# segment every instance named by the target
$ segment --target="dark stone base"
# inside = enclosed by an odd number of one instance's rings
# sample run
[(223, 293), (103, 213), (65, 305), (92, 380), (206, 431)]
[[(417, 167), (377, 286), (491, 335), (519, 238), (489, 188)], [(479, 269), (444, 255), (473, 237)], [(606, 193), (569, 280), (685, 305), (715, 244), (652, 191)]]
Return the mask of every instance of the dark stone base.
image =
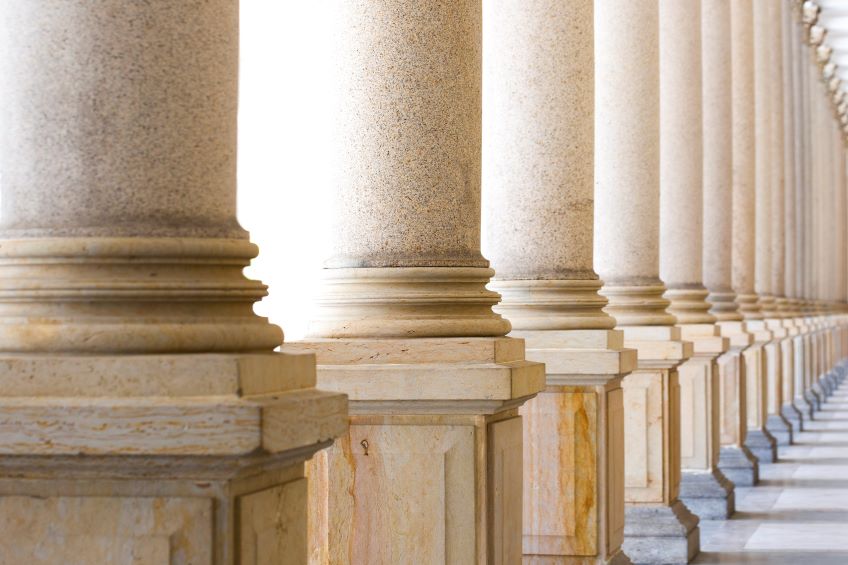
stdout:
[(745, 445), (758, 460), (760, 464), (769, 463), (773, 463), (777, 461), (777, 444), (774, 438), (767, 429), (748, 429)]
[(700, 532), (698, 527), (699, 519), (678, 499), (670, 506), (627, 505), (625, 509), (625, 537), (623, 548), (634, 564), (657, 565), (683, 565), (688, 563), (700, 552)]
[(775, 414), (771, 414), (767, 416), (766, 427), (769, 432), (772, 435), (779, 446), (786, 446), (792, 444), (792, 426), (781, 415)]
[(781, 410), (781, 414), (783, 417), (791, 426), (793, 435), (803, 430), (803, 414), (793, 403), (786, 403)]
[(806, 395), (806, 394), (795, 396), (793, 403), (797, 410), (801, 413), (802, 417), (802, 430), (805, 421), (811, 420), (813, 415), (814, 410), (812, 405)]
[(719, 468), (725, 476), (737, 486), (744, 486), (748, 487), (756, 485), (759, 481), (759, 463), (755, 455), (745, 446), (740, 447), (732, 446), (722, 446), (720, 451), (719, 464)]
[(727, 520), (735, 511), (735, 505), (734, 484), (717, 468), (711, 472), (683, 471), (680, 486), (680, 498), (689, 510), (703, 520)]
[(587, 556), (536, 555), (528, 554), (523, 555), (522, 561), (522, 565), (634, 565), (630, 558), (622, 551), (620, 550), (608, 558)]
[(821, 399), (818, 394), (813, 387), (804, 392), (804, 395), (807, 401), (811, 408), (811, 413), (810, 418), (814, 420), (814, 412), (821, 410)]

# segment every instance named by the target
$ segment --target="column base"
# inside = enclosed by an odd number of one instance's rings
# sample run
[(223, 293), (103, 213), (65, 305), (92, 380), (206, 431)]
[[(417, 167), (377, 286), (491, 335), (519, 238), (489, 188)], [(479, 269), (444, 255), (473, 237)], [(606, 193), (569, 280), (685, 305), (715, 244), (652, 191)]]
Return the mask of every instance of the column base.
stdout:
[(690, 511), (703, 520), (723, 520), (729, 518), (735, 511), (735, 505), (734, 484), (718, 469), (710, 471), (695, 471), (683, 470), (680, 485), (680, 499)]
[(766, 463), (773, 463), (777, 461), (777, 442), (768, 429), (748, 429), (745, 445), (761, 464)]
[(766, 428), (775, 440), (778, 446), (786, 446), (791, 445), (793, 440), (792, 426), (781, 414), (768, 414), (766, 422)]
[(625, 540), (622, 548), (634, 564), (657, 565), (682, 565), (690, 562), (700, 552), (700, 532), (698, 527), (699, 519), (680, 500), (676, 500), (670, 506), (660, 505), (628, 505), (625, 510)]
[(804, 396), (806, 400), (810, 407), (810, 418), (814, 420), (814, 413), (821, 410), (822, 398), (817, 390), (815, 384), (811, 388), (804, 392)]
[(719, 468), (725, 476), (737, 486), (741, 486), (748, 487), (756, 485), (759, 481), (759, 463), (757, 457), (744, 445), (740, 447), (736, 446), (722, 446), (720, 451)]
[(801, 415), (801, 431), (803, 431), (805, 426), (804, 421), (812, 419), (813, 411), (813, 406), (812, 406), (805, 393), (795, 397), (793, 404), (796, 409)]
[(803, 430), (803, 413), (792, 403), (785, 403), (781, 409), (781, 414), (784, 420), (788, 422), (791, 427), (793, 435)]
[(835, 370), (831, 369), (823, 376), (822, 381), (822, 386), (824, 390), (826, 398), (831, 396), (836, 389), (838, 385), (838, 378)]

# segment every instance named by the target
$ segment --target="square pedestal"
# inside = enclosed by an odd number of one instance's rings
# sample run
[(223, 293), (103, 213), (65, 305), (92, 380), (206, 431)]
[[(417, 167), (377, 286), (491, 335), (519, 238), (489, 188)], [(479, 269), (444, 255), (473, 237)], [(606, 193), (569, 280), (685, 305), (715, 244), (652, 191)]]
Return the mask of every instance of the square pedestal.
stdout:
[(746, 331), (745, 322), (718, 322), (722, 335), (730, 340), (730, 349), (718, 358), (720, 409), (720, 447), (718, 467), (724, 475), (737, 486), (752, 486), (759, 481), (758, 461), (745, 445), (748, 424), (747, 417), (747, 397), (746, 366), (743, 352), (753, 344), (753, 335)]
[(754, 343), (745, 349), (743, 353), (745, 368), (747, 412), (748, 423), (745, 444), (761, 463), (771, 463), (777, 460), (777, 444), (766, 427), (768, 400), (765, 344), (773, 340), (772, 333), (765, 329), (764, 321), (758, 320), (746, 322), (747, 330), (754, 336)]
[(694, 355), (678, 367), (681, 396), (681, 464), (683, 471), (681, 483), (680, 498), (692, 512), (703, 519), (725, 519), (735, 511), (733, 485), (718, 469), (720, 442), (720, 426), (719, 381), (717, 357), (729, 349), (729, 339), (719, 335), (720, 329), (713, 324), (681, 325), (682, 338), (692, 342)]
[(524, 422), (524, 497), (523, 548), (525, 564), (624, 564), (630, 562), (621, 551), (624, 528), (624, 410), (621, 377), (636, 368), (636, 351), (623, 348), (623, 332), (611, 330), (574, 330), (570, 331), (524, 331), (511, 334), (526, 340), (528, 358), (546, 363), (547, 388), (520, 409)]
[(308, 473), (313, 480), (309, 503), (316, 520), (310, 526), (310, 563), (518, 563), (521, 559), (523, 432), (518, 407), (545, 387), (544, 365), (525, 361), (523, 340), (510, 338), (421, 338), (415, 339), (322, 340), (287, 344), (287, 350), (316, 352), (318, 359), (318, 382), (321, 387), (350, 395), (350, 431), (311, 465)]
[(678, 499), (681, 475), (680, 450), (680, 392), (677, 367), (693, 354), (692, 342), (681, 340), (680, 328), (665, 326), (625, 327), (625, 346), (638, 349), (638, 368), (623, 380), (625, 415), (625, 532), (624, 551), (634, 563), (686, 563), (699, 550), (697, 520)]
[(110, 357), (20, 356), (0, 358), (0, 432), (7, 440), (0, 451), (0, 547), (3, 562), (35, 564), (154, 563), (229, 565), (235, 562), (303, 564), (307, 556), (307, 486), (303, 462), (341, 433), (346, 425), (346, 400), (343, 395), (314, 390), (315, 368), (313, 357), (276, 354), (254, 355), (183, 355), (114, 356)]

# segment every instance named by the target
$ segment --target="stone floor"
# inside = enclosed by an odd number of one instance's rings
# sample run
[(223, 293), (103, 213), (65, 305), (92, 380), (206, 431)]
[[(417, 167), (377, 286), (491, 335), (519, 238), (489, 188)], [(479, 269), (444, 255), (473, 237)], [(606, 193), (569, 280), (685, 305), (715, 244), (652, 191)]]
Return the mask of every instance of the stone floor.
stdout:
[(781, 448), (779, 463), (761, 466), (761, 483), (754, 488), (736, 488), (737, 512), (731, 520), (701, 522), (702, 553), (693, 563), (702, 564), (848, 565), (848, 380), (815, 415), (815, 420), (805, 423), (805, 431), (799, 434), (794, 445)]

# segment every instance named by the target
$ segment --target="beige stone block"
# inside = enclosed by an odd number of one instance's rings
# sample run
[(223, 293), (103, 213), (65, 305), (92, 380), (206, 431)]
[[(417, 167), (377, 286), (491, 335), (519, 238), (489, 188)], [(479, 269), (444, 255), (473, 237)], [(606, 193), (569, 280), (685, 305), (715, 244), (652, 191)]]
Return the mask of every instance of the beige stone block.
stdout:
[(213, 501), (209, 498), (171, 497), (88, 497), (56, 496), (42, 497), (22, 496), (0, 496), (0, 555), (3, 563), (37, 565), (79, 565), (131, 563), (141, 565), (213, 565), (214, 561)]
[(678, 432), (680, 425), (678, 374), (676, 370), (655, 370), (639, 369), (625, 378), (622, 385), (623, 391), (625, 426), (625, 501), (629, 503), (650, 503), (669, 504), (677, 498), (680, 478), (680, 457)]
[(323, 564), (372, 563), (513, 563), (521, 558), (522, 429), (516, 408), (545, 387), (544, 365), (524, 360), (524, 340), (497, 337), (464, 339), (325, 340), (288, 344), (286, 350), (317, 353), (319, 387), (351, 393), (350, 431), (310, 466), (310, 506), (315, 520), (310, 526), (310, 562)]
[(311, 563), (514, 563), (520, 560), (521, 480), (521, 419), (516, 417), (501, 419), (470, 417), (354, 416), (351, 422), (350, 432), (317, 459), (310, 469), (314, 497), (311, 507), (320, 509), (311, 528)]
[(735, 348), (722, 355), (716, 360), (719, 374), (719, 403), (720, 409), (719, 422), (720, 444), (739, 447), (744, 444), (747, 427), (747, 401), (744, 357), (741, 351)]

